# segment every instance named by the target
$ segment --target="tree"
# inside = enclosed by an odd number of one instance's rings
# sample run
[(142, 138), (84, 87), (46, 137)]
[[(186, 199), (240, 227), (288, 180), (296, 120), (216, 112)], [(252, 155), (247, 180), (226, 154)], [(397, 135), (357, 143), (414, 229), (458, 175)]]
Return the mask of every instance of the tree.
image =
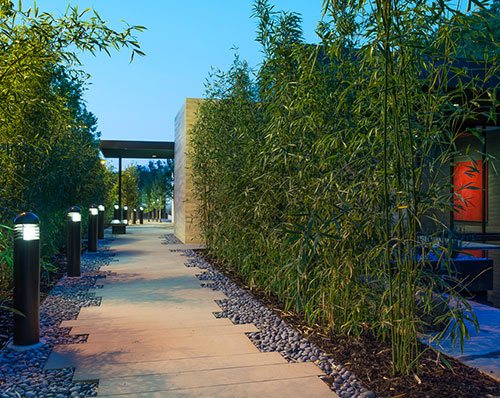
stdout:
[(137, 208), (140, 204), (140, 200), (138, 180), (138, 173), (135, 165), (129, 165), (125, 170), (122, 175), (122, 195), (124, 202), (124, 204), (128, 206), (128, 217), (130, 220), (130, 215), (134, 208)]
[[(41, 220), (42, 255), (47, 256), (59, 249), (63, 242), (65, 214), (70, 205), (79, 205), (85, 211), (92, 202), (103, 203), (106, 199), (109, 186), (109, 173), (99, 159), (99, 135), (97, 131), (97, 118), (87, 110), (82, 97), (88, 75), (75, 69), (80, 65), (76, 52), (85, 51), (95, 54), (102, 51), (110, 54), (111, 49), (129, 48), (132, 56), (143, 55), (133, 33), (144, 30), (139, 26), (128, 26), (122, 31), (112, 30), (96, 12), (90, 9), (81, 11), (76, 7), (70, 7), (62, 17), (57, 18), (50, 14), (41, 12), (35, 7), (27, 10), (17, 9), (12, 1), (0, 0), (0, 224), (9, 225), (17, 212), (29, 210), (35, 211)], [(2, 243), (0, 247), (0, 274), (10, 267), (10, 248)], [(8, 235), (4, 242), (10, 242)]]
[[(470, 305), (448, 281), (452, 278), (449, 247), (444, 244), (442, 215), (452, 210), (449, 177), (444, 173), (458, 153), (453, 144), (463, 122), (478, 116), (477, 101), (484, 92), (478, 79), (465, 79), (452, 91), (447, 78), (458, 72), (452, 67), (460, 49), (453, 35), (470, 29), (470, 21), (457, 12), (449, 11), (450, 2), (416, 2), (381, 0), (370, 5), (362, 1), (324, 0), (325, 17), (320, 28), (322, 43), (315, 47), (304, 43), (298, 14), (274, 11), (267, 0), (256, 0), (254, 9), (258, 22), (258, 40), (263, 46), (264, 59), (253, 82), (245, 63), (237, 59), (228, 72), (218, 72), (208, 87), (206, 100), (201, 104), (191, 144), (194, 191), (199, 201), (200, 226), (209, 253), (240, 272), (249, 286), (257, 285), (281, 299), (289, 309), (292, 305), (310, 324), (322, 324), (326, 330), (349, 334), (374, 333), (378, 338), (391, 340), (393, 373), (417, 372), (420, 353), (419, 333), (427, 326), (440, 327), (436, 340), (449, 333), (462, 343), (468, 334), (465, 319), (475, 320)], [(440, 251), (440, 267), (449, 271), (445, 278), (435, 274), (424, 253)], [(446, 311), (438, 317), (431, 317), (441, 293), (446, 292)], [(423, 239), (421, 226), (423, 222), (432, 223), (433, 231)], [(455, 99), (467, 89), (471, 94), (457, 106)], [(361, 43), (358, 49), (344, 47), (349, 43)]]
[[(139, 26), (129, 26), (122, 32), (118, 32), (111, 29), (95, 10), (87, 9), (82, 12), (76, 7), (69, 7), (64, 15), (60, 18), (55, 18), (52, 14), (40, 12), (36, 6), (25, 11), (20, 9), (16, 10), (11, 0), (0, 0), (0, 47), (2, 51), (2, 62), (0, 66), (0, 84), (6, 80), (19, 79), (33, 74), (33, 65), (57, 64), (74, 65), (80, 64), (75, 50), (90, 52), (94, 54), (99, 51), (103, 51), (110, 55), (110, 49), (131, 48), (131, 60), (136, 54), (143, 55), (133, 33), (142, 31), (146, 28)], [(93, 15), (85, 19), (92, 11)]]
[(481, 60), (486, 58), (490, 59), (500, 55), (500, 0), (478, 2), (475, 9), (466, 13), (458, 13), (453, 17), (454, 22), (451, 26), (450, 31), (456, 46), (456, 52), (458, 56), (469, 58), (475, 58)]
[(141, 194), (141, 199), (148, 209), (164, 209), (167, 200), (172, 198), (173, 194), (173, 173), (174, 163), (172, 159), (168, 160), (163, 162), (158, 160), (156, 162), (150, 161), (148, 166), (137, 166), (137, 170), (139, 174), (139, 187)]

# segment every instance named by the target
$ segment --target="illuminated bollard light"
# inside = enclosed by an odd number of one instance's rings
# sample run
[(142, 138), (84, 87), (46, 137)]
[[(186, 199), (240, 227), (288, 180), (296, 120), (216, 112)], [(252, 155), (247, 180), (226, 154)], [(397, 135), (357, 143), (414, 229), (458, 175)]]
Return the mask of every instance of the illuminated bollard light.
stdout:
[(98, 209), (96, 205), (92, 205), (89, 207), (88, 226), (88, 252), (97, 252), (97, 247), (98, 225)]
[(13, 307), (17, 310), (21, 312), (24, 316), (14, 313), (14, 335), (13, 342), (15, 346), (27, 347), (39, 344), (40, 316), (40, 251), (39, 228), (39, 220), (37, 216), (30, 212), (25, 212), (18, 215), (14, 221), (14, 292)]
[(132, 223), (135, 224), (136, 224), (137, 218), (137, 211), (134, 207), (132, 214)]
[(73, 206), (68, 210), (67, 223), (67, 273), (69, 277), (79, 277), (81, 273), (81, 211), (79, 207)]
[(114, 218), (111, 222), (112, 232), (112, 234), (125, 234), (126, 232), (126, 225), (122, 223), (122, 211), (117, 203), (114, 206)]
[(122, 223), (124, 224), (128, 224), (128, 206), (124, 206), (123, 208), (122, 219)]
[(144, 222), (144, 208), (141, 206), (139, 210), (140, 210), (139, 212), (139, 216), (140, 224), (143, 224)]
[(98, 208), (98, 239), (104, 239), (104, 220), (105, 208), (103, 205), (99, 205)]

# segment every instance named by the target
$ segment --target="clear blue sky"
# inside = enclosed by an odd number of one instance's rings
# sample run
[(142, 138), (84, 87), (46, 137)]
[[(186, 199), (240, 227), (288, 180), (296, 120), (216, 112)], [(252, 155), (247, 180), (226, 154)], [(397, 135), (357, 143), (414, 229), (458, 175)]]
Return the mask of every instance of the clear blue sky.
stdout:
[[(151, 0), (147, 1), (129, 0), (78, 0), (70, 2), (72, 6), (78, 5), (80, 10), (93, 6), (104, 20), (108, 20), (115, 29), (121, 26), (121, 19), (132, 25), (145, 25), (149, 30), (137, 35), (143, 51), (147, 53), (147, 57), (137, 57), (132, 64), (129, 63), (130, 53), (125, 50), (113, 53), (111, 58), (104, 54), (82, 56), (83, 69), (91, 75), (90, 85), (86, 94), (87, 106), (98, 118), (102, 139), (108, 139), (168, 141), (174, 140), (174, 118), (186, 97), (202, 97), (204, 92), (204, 83), (212, 66), (227, 70), (233, 59), (232, 46), (238, 47), (241, 58), (247, 60), (251, 66), (257, 66), (261, 60), (260, 45), (255, 42), (256, 20), (251, 17), (253, 0)], [(322, 15), (322, 0), (275, 0), (271, 2), (277, 10), (296, 11), (303, 15), (305, 39), (309, 42), (316, 42), (315, 28)], [(65, 12), (68, 0), (37, 0), (39, 9), (59, 15)], [(26, 0), (22, 3), (24, 8), (32, 4)]]

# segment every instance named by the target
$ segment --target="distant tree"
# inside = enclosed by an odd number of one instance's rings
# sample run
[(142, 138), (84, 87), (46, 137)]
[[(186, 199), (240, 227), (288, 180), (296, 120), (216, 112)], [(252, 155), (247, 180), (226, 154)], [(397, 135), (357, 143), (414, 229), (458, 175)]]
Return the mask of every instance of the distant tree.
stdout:
[(102, 177), (103, 185), (103, 189), (105, 193), (103, 203), (105, 207), (105, 218), (106, 222), (111, 221), (114, 217), (114, 206), (118, 201), (118, 173), (114, 171), (112, 166), (108, 166), (103, 168), (103, 173)]
[(491, 2), (488, 1), (482, 2), (483, 7), (474, 12), (469, 13), (465, 15), (458, 15), (456, 18), (458, 22), (454, 30), (454, 35), (457, 39), (457, 43), (462, 47), (458, 49), (458, 54), (468, 58), (473, 57), (479, 59), (494, 57), (500, 55), (500, 0), (494, 0)]
[(128, 212), (129, 217), (134, 208), (137, 208), (140, 204), (140, 200), (138, 178), (138, 173), (135, 165), (129, 165), (125, 170), (122, 175), (122, 192), (123, 204), (128, 206)]
[(156, 162), (150, 161), (148, 166), (137, 166), (137, 170), (139, 174), (139, 188), (141, 193), (142, 203), (145, 204), (148, 209), (159, 208), (163, 208), (167, 200), (172, 198), (173, 194), (173, 175), (174, 163), (172, 159), (165, 161), (156, 160)]

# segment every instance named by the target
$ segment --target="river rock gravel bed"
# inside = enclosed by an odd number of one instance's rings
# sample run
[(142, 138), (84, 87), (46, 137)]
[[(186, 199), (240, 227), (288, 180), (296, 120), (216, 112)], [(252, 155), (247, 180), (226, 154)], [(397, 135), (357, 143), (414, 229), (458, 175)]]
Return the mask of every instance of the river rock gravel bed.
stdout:
[(182, 244), (182, 243), (175, 235), (171, 234), (166, 234), (158, 238), (163, 240), (162, 241), (161, 243), (165, 245), (178, 244)]
[(341, 398), (375, 398), (375, 393), (365, 388), (355, 375), (339, 364), (302, 336), (298, 332), (245, 290), (214, 268), (192, 250), (185, 250), (184, 254), (188, 257), (186, 267), (197, 267), (205, 271), (197, 276), (206, 286), (224, 293), (229, 298), (217, 302), (223, 311), (213, 314), (218, 317), (227, 317), (235, 324), (253, 323), (261, 331), (247, 334), (256, 347), (263, 352), (278, 351), (288, 362), (313, 362), (326, 374), (320, 378), (332, 380), (331, 387)]
[(100, 305), (100, 298), (96, 298), (93, 289), (99, 284), (99, 280), (106, 277), (108, 273), (99, 269), (112, 261), (113, 254), (104, 247), (109, 241), (105, 240), (100, 242), (101, 248), (97, 253), (86, 253), (82, 255), (81, 266), (82, 276), (78, 278), (63, 277), (56, 285), (40, 306), (40, 340), (43, 344), (40, 348), (27, 351), (17, 351), (5, 346), (0, 352), (0, 398), (30, 398), (34, 397), (47, 398), (64, 398), (89, 397), (97, 395), (97, 383), (74, 383), (72, 380), (74, 369), (48, 370), (43, 369), (52, 347), (59, 344), (75, 344), (84, 343), (87, 339), (87, 335), (81, 335), (73, 336), (69, 335), (70, 328), (59, 328), (61, 321), (75, 319), (82, 307)]

